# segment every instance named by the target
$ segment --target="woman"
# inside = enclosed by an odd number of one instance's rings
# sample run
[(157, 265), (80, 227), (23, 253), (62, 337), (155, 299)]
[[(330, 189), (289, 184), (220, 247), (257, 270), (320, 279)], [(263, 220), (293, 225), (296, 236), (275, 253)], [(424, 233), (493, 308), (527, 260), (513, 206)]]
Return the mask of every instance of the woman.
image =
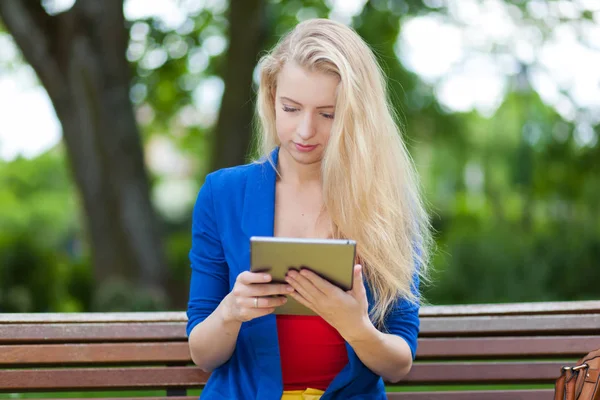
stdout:
[[(260, 62), (260, 81), (257, 103), (263, 159), (248, 165), (221, 170), (208, 175), (198, 197), (193, 216), (193, 242), (190, 254), (192, 271), (187, 330), (192, 358), (197, 365), (212, 374), (202, 394), (202, 399), (386, 399), (382, 378), (395, 383), (410, 371), (416, 349), (418, 329), (418, 282), (425, 275), (430, 238), (428, 219), (419, 194), (414, 168), (403, 144), (386, 98), (385, 81), (373, 54), (360, 37), (348, 27), (330, 20), (314, 19), (299, 24)], [(357, 242), (354, 288), (347, 293), (308, 271), (288, 274), (287, 284), (270, 283), (270, 275), (249, 272), (249, 238), (253, 236), (329, 238), (351, 238)], [(276, 316), (271, 313), (286, 301), (287, 294), (313, 310), (318, 316)]]

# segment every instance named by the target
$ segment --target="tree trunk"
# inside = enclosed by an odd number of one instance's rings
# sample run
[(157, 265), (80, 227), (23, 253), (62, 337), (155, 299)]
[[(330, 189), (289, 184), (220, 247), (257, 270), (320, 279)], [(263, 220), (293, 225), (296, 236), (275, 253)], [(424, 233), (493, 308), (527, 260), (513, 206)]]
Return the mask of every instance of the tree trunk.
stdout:
[(87, 219), (87, 229), (91, 246), (96, 283), (106, 283), (112, 278), (128, 279), (145, 289), (158, 290), (161, 294), (166, 268), (159, 227), (149, 197), (149, 185), (144, 163), (142, 146), (129, 96), (130, 68), (125, 56), (128, 39), (123, 13), (123, 0), (78, 0), (70, 11), (50, 17), (36, 0), (1, 0), (0, 5), (0, 16), (26, 59), (34, 69), (50, 97), (62, 126), (64, 139), (72, 172), (80, 194)]
[(252, 134), (252, 121), (254, 110), (254, 102), (252, 86), (253, 73), (257, 62), (259, 52), (262, 48), (267, 36), (267, 25), (264, 0), (246, 0), (242, 1), (231, 1), (229, 11), (229, 46), (226, 57), (224, 76), (224, 91), (215, 132), (215, 140), (211, 170), (238, 165), (246, 162)]

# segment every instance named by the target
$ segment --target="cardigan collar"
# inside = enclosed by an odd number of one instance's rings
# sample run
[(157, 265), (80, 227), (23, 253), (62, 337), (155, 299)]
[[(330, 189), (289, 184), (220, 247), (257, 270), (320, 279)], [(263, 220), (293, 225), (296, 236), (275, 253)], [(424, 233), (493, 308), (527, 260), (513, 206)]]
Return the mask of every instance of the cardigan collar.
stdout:
[(248, 237), (257, 236), (274, 236), (275, 189), (277, 174), (275, 169), (278, 164), (279, 147), (276, 147), (270, 154), (268, 158), (266, 157), (260, 160), (256, 163), (255, 168), (251, 169), (247, 179), (245, 191), (244, 206), (242, 216), (242, 229)]

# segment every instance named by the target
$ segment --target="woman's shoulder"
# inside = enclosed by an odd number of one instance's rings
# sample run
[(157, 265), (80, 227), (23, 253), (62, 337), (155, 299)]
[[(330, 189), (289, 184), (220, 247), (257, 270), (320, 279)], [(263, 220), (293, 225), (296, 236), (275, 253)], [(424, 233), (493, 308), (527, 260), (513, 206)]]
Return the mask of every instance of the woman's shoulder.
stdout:
[(268, 170), (273, 168), (267, 160), (260, 160), (250, 163), (221, 169), (211, 172), (206, 176), (205, 185), (210, 181), (211, 189), (213, 193), (222, 195), (239, 191), (243, 191), (246, 187), (246, 183), (250, 180), (260, 179)]

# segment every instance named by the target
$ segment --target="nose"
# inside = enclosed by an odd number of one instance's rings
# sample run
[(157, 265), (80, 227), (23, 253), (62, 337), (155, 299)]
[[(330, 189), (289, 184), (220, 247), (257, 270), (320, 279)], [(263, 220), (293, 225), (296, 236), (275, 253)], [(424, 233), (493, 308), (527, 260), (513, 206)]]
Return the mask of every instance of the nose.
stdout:
[(298, 129), (298, 134), (303, 140), (307, 140), (313, 137), (316, 133), (316, 125), (314, 117), (311, 113), (306, 113), (304, 117), (300, 123)]

